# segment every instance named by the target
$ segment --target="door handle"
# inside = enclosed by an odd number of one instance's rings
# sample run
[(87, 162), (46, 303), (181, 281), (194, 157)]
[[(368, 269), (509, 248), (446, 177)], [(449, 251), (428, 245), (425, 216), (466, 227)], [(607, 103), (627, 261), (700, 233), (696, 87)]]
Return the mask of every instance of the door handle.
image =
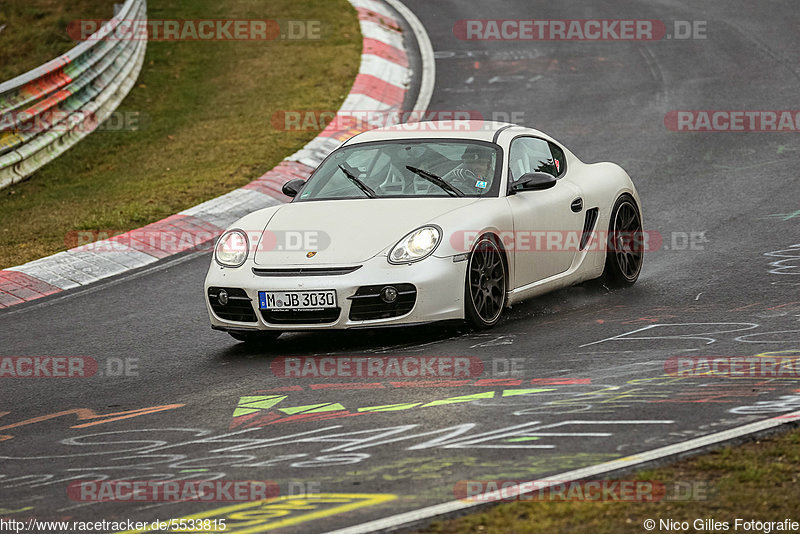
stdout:
[(577, 213), (581, 211), (583, 207), (583, 201), (580, 197), (573, 200), (570, 207), (571, 207), (571, 211)]

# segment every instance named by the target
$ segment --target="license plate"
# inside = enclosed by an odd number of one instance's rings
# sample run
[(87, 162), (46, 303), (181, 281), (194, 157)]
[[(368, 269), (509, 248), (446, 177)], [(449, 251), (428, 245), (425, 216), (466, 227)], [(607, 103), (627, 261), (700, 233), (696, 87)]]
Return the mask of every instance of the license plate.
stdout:
[(259, 291), (259, 308), (269, 310), (308, 310), (332, 308), (336, 308), (336, 292), (333, 290), (318, 290), (314, 291), (283, 291), (271, 292)]

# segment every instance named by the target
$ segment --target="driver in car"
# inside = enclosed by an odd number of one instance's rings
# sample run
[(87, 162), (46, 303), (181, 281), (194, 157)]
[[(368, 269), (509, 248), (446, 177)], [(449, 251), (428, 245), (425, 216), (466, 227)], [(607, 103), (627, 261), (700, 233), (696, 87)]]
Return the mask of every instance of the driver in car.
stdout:
[(493, 165), (491, 152), (474, 147), (470, 147), (465, 150), (461, 157), (461, 164), (456, 167), (447, 173), (443, 178), (454, 184), (481, 189), (486, 189), (492, 178), (492, 169)]

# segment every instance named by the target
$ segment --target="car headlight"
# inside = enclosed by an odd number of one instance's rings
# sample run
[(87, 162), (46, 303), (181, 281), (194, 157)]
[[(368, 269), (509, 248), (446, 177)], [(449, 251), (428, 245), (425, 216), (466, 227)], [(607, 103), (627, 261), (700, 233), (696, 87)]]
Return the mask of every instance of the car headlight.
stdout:
[(434, 252), (441, 240), (442, 233), (440, 227), (428, 225), (417, 229), (408, 234), (399, 241), (391, 250), (387, 258), (388, 262), (394, 264), (401, 264), (415, 262), (424, 259)]
[(214, 258), (221, 266), (228, 267), (238, 267), (245, 263), (248, 253), (249, 244), (246, 234), (241, 230), (232, 230), (223, 234), (217, 242), (214, 252)]

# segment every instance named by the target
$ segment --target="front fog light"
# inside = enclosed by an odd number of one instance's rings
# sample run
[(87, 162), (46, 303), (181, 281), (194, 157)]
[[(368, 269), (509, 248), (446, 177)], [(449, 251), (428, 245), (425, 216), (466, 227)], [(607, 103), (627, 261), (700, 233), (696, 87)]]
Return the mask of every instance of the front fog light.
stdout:
[(390, 304), (396, 301), (398, 294), (398, 292), (396, 288), (392, 286), (387, 286), (382, 288), (380, 292), (380, 297), (385, 303)]
[(223, 289), (221, 289), (218, 294), (217, 297), (219, 304), (223, 306), (227, 305), (228, 301), (228, 292)]

